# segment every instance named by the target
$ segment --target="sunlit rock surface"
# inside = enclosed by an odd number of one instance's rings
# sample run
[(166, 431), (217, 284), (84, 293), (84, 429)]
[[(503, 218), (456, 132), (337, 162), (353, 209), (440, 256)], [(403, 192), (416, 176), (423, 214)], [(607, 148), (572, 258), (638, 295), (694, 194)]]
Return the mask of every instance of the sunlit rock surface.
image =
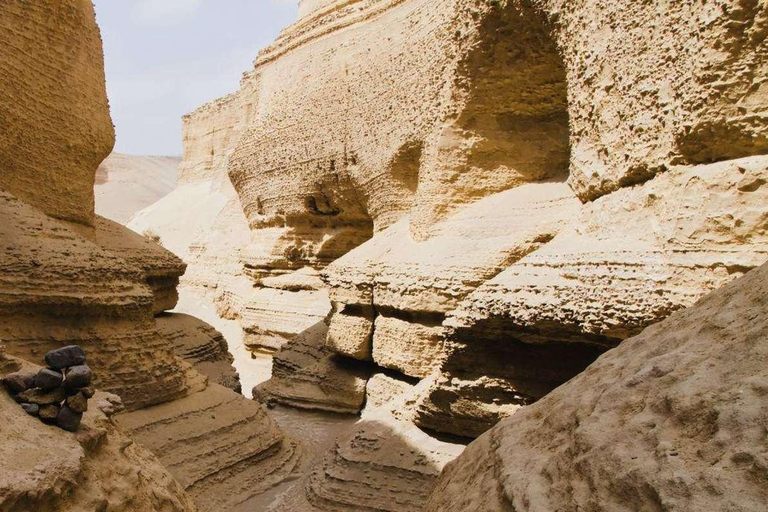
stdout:
[(465, 453), (445, 468), (425, 510), (431, 511), (495, 510), (547, 511), (559, 509), (619, 511), (649, 508), (673, 510), (762, 511), (768, 491), (768, 481), (760, 476), (766, 461), (764, 419), (768, 413), (765, 397), (768, 369), (765, 364), (768, 353), (768, 301), (765, 294), (768, 271), (766, 264), (688, 308), (651, 327), (601, 357), (583, 373), (536, 403), (517, 412), (469, 445)]

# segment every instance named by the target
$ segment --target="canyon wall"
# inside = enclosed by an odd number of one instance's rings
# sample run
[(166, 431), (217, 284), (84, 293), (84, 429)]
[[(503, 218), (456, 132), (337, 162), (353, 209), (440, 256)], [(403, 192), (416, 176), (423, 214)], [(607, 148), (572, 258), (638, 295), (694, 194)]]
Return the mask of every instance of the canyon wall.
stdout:
[(622, 511), (651, 509), (662, 510), (763, 511), (768, 495), (764, 423), (768, 413), (765, 397), (768, 380), (768, 302), (764, 293), (768, 278), (768, 265), (763, 265), (684, 311), (676, 313), (599, 358), (589, 369), (540, 401), (516, 413), (476, 440), (459, 458), (446, 466), (425, 510), (439, 512), (473, 510), (496, 511), (509, 510), (532, 511), (571, 510)]
[[(302, 451), (294, 440), (287, 438), (262, 407), (238, 394), (239, 383), (219, 334), (199, 319), (165, 313), (177, 305), (179, 279), (187, 265), (154, 241), (94, 213), (94, 183), (97, 168), (115, 140), (106, 100), (99, 33), (90, 1), (51, 0), (44, 2), (4, 2), (0, 7), (2, 74), (0, 81), (2, 133), (0, 145), (0, 246), (0, 340), (7, 355), (37, 364), (48, 350), (75, 343), (86, 350), (96, 388), (112, 394), (100, 401), (114, 418), (87, 420), (77, 433), (52, 436), (44, 428), (30, 428), (19, 409), (6, 411), (10, 398), (1, 390), (0, 405), (9, 418), (8, 435), (0, 436), (0, 452), (5, 458), (0, 475), (1, 510), (75, 510), (111, 508), (120, 510), (205, 510), (231, 509), (289, 477), (302, 458)], [(32, 446), (31, 434), (40, 433), (41, 445)], [(32, 465), (19, 468), (19, 461)]]
[[(235, 301), (223, 298), (220, 313), (240, 319), (252, 347), (276, 349), (274, 378), (254, 391), (260, 400), (307, 408), (354, 412), (371, 404), (390, 404), (377, 422), (361, 420), (360, 430), (342, 438), (306, 485), (302, 506), (330, 509), (418, 510), (425, 497), (395, 504), (380, 496), (397, 494), (388, 486), (410, 462), (358, 444), (363, 437), (386, 443), (416, 425), (429, 432), (473, 438), (545, 396), (627, 339), (768, 260), (767, 191), (768, 159), (766, 70), (768, 11), (763, 3), (732, 0), (683, 1), (672, 4), (535, 1), (405, 0), (303, 1), (297, 21), (259, 54), (236, 94), (204, 107), (187, 120), (189, 137), (185, 160), (191, 174), (221, 153), (211, 135), (245, 116), (236, 137), (225, 137), (228, 158), (210, 166), (228, 174), (249, 232), (249, 241), (238, 219), (237, 255), (220, 268), (239, 269), (250, 281)], [(355, 478), (354, 463), (393, 469), (372, 475), (383, 494), (372, 497)], [(441, 468), (453, 450), (406, 442), (411, 452)], [(434, 486), (434, 471), (424, 470), (421, 491)], [(221, 245), (229, 222), (212, 229)], [(199, 282), (217, 282), (208, 270)]]
[[(329, 364), (360, 362), (426, 381), (414, 421), (427, 428), (474, 438), (509, 413), (538, 399), (585, 368), (596, 356), (758, 265), (768, 257), (765, 224), (765, 157), (765, 128), (768, 97), (762, 87), (768, 18), (762, 4), (731, 2), (683, 2), (661, 8), (644, 4), (601, 6), (596, 1), (567, 6), (557, 1), (361, 1), (300, 3), (300, 19), (260, 53), (239, 94), (257, 95), (249, 122), (229, 157), (228, 171), (252, 231), (252, 244), (240, 253), (248, 274), (259, 276), (311, 267), (320, 272), (333, 306), (325, 341), (319, 340), (316, 355), (330, 348)], [(296, 393), (283, 373), (261, 392), (280, 400), (279, 380)], [(266, 252), (278, 235), (282, 250)], [(293, 314), (294, 303), (281, 309), (284, 315)], [(324, 395), (325, 404), (340, 403)]]
[(90, 0), (64, 0), (32, 3), (19, 0), (4, 1), (0, 13), (0, 88), (4, 93), (0, 101), (0, 173), (4, 189), (53, 217), (89, 225), (94, 222), (94, 173), (101, 162), (111, 151), (114, 144), (114, 131), (108, 109), (100, 34), (94, 22), (93, 6)]

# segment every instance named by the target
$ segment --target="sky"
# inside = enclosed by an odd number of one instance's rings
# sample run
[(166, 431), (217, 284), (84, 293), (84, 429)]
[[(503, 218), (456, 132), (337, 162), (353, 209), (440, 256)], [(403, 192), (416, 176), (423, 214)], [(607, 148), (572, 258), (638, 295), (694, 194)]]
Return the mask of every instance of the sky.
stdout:
[(115, 151), (140, 155), (182, 155), (181, 116), (204, 103), (237, 90), (241, 74), (251, 68), (259, 50), (273, 41), (280, 31), (296, 19), (298, 0), (94, 0), (97, 21), (101, 29), (104, 46), (107, 88), (112, 116), (117, 135)]

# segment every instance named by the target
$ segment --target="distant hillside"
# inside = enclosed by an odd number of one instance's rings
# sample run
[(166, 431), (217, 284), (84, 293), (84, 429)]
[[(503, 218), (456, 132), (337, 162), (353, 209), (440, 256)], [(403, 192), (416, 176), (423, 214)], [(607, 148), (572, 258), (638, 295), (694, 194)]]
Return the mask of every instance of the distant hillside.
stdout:
[(140, 156), (112, 153), (97, 170), (95, 188), (96, 213), (125, 225), (134, 214), (159, 200), (173, 190), (176, 185), (178, 166), (181, 160), (179, 157), (154, 156)]

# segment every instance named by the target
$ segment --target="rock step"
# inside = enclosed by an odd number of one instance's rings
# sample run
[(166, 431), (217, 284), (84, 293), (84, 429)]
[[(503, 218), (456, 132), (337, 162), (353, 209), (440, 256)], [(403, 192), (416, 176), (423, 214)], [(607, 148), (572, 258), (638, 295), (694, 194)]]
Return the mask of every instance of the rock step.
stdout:
[(293, 471), (300, 456), (295, 442), (287, 439), (261, 406), (222, 386), (211, 384), (205, 390), (175, 401), (118, 416), (119, 422), (131, 437), (153, 451), (174, 476), (196, 500), (202, 510), (225, 510), (280, 482)]

